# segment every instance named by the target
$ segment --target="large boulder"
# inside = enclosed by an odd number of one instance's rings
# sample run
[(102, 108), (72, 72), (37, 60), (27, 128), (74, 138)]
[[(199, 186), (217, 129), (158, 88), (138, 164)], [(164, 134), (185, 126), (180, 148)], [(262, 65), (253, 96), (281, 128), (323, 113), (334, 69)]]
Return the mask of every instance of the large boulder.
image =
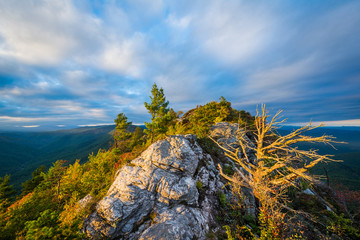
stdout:
[(96, 211), (85, 220), (83, 230), (90, 239), (205, 239), (206, 234), (214, 222), (218, 200), (216, 193), (223, 190), (223, 186), (211, 155), (205, 154), (197, 142), (195, 135), (176, 135), (154, 143), (137, 158), (128, 165), (119, 170), (116, 177), (107, 194), (96, 206)]

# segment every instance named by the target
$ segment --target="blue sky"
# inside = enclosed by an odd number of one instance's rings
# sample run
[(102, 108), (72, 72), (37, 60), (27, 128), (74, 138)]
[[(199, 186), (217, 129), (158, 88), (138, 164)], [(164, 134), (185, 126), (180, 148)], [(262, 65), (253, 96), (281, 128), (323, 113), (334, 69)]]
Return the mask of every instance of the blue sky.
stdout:
[(282, 108), (289, 124), (309, 122), (324, 122), (333, 126), (360, 126), (360, 1), (242, 1), (224, 0), (184, 1), (140, 0), (118, 1), (56, 1), (0, 0), (0, 130), (59, 129), (80, 126), (112, 123), (118, 112), (124, 112), (133, 123), (140, 124), (150, 119), (143, 102), (148, 101), (151, 87), (154, 82), (163, 88), (171, 107), (178, 111), (185, 111), (223, 96), (232, 103), (233, 107), (254, 113), (257, 105), (265, 103), (273, 113)]

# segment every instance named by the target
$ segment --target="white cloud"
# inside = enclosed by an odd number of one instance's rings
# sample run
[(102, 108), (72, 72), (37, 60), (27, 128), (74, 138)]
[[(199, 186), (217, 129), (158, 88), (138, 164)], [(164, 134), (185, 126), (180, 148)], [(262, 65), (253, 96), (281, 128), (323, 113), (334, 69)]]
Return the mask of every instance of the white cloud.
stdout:
[(48, 111), (48, 114), (54, 114), (64, 116), (71, 118), (86, 118), (103, 119), (107, 119), (108, 117), (105, 109), (99, 108), (90, 107), (85, 105), (80, 102), (73, 101), (69, 100), (50, 100), (45, 101), (45, 100), (40, 103), (40, 104), (45, 105), (42, 107), (46, 107)]
[(131, 39), (127, 39), (123, 41), (118, 42), (108, 43), (99, 59), (98, 63), (103, 69), (131, 76), (137, 78), (141, 77), (143, 73), (144, 63), (144, 55), (145, 47), (144, 38), (142, 34), (135, 34)]
[[(102, 20), (91, 13), (79, 8), (81, 5), (74, 5), (72, 1), (64, 0), (57, 1), (43, 0), (38, 2), (20, 1), (8, 1), (0, 3), (0, 58), (15, 59), (26, 64), (44, 66), (57, 64), (67, 66), (77, 64), (83, 67), (90, 67), (134, 77), (139, 77), (143, 75), (144, 62), (143, 58), (146, 54), (147, 48), (144, 35), (133, 30), (129, 19), (139, 13), (133, 13), (132, 17), (114, 3), (107, 3), (103, 10), (107, 14)], [(151, 8), (146, 9), (146, 12), (153, 11), (154, 15), (162, 6), (162, 1), (157, 1), (157, 5), (148, 4)]]
[(206, 94), (206, 78), (199, 73), (197, 71), (196, 67), (180, 62), (173, 62), (170, 67), (164, 74), (160, 74), (154, 77), (154, 82), (158, 83), (158, 86), (163, 88), (166, 96), (173, 103), (187, 101), (190, 99), (193, 101), (198, 101), (208, 94)]
[(52, 119), (45, 117), (35, 117), (37, 118), (31, 117), (18, 117), (4, 116), (0, 116), (0, 121), (15, 122), (26, 122), (43, 121), (47, 121)]
[(148, 114), (148, 110), (145, 107), (143, 103), (141, 104), (132, 104), (126, 107), (132, 112), (130, 113), (142, 115)]
[(0, 120), (7, 121), (21, 122), (26, 121), (24, 122), (29, 121), (33, 121), (38, 119), (36, 118), (32, 118), (18, 117), (2, 116), (0, 116)]
[(92, 108), (88, 109), (84, 109), (87, 111), (83, 114), (87, 117), (90, 118), (103, 119), (107, 119), (108, 117), (105, 110), (103, 109), (95, 108)]
[(3, 40), (0, 51), (0, 56), (12, 57), (26, 63), (38, 65), (44, 65), (55, 64), (76, 53), (81, 53), (85, 46), (93, 45), (98, 39), (98, 30), (100, 23), (98, 19), (80, 12), (72, 5), (71, 1), (50, 1), (45, 0), (41, 1), (2, 1), (0, 4), (0, 35)]
[(61, 78), (62, 84), (65, 89), (74, 95), (81, 97), (83, 99), (89, 99), (93, 100), (96, 98), (104, 98), (103, 93), (100, 97), (100, 93), (107, 92), (109, 91), (109, 81), (100, 77), (93, 75), (93, 73), (83, 70), (69, 70), (63, 72), (59, 78)]
[(113, 105), (114, 107), (117, 106), (115, 107), (121, 106), (125, 106), (129, 105), (134, 102), (134, 99), (126, 97), (119, 95), (118, 95), (113, 94), (109, 96), (110, 101), (115, 105)]
[(258, 55), (264, 48), (269, 45), (276, 31), (275, 24), (276, 18), (271, 13), (271, 9), (262, 3), (256, 3), (241, 1), (209, 1), (197, 9), (192, 15), (192, 19), (191, 23), (196, 37), (200, 46), (207, 52), (219, 60), (232, 66), (238, 66)]
[(177, 18), (174, 14), (170, 14), (166, 20), (166, 23), (172, 27), (180, 29), (183, 29), (188, 27), (191, 21), (191, 17), (190, 16), (186, 16), (179, 18)]
[(24, 128), (36, 128), (40, 126), (41, 125), (29, 125), (25, 126), (21, 126)]

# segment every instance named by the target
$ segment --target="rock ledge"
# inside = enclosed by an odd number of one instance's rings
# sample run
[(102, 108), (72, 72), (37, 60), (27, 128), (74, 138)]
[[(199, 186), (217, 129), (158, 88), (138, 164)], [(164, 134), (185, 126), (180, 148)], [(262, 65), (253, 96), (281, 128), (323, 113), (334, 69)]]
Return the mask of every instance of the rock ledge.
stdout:
[(96, 206), (96, 211), (85, 220), (83, 230), (90, 239), (204, 239), (214, 221), (214, 217), (217, 211), (218, 201), (216, 194), (221, 191), (223, 186), (213, 160), (210, 155), (204, 153), (196, 140), (196, 135), (176, 135), (156, 142), (128, 165), (119, 170), (116, 177), (107, 194)]

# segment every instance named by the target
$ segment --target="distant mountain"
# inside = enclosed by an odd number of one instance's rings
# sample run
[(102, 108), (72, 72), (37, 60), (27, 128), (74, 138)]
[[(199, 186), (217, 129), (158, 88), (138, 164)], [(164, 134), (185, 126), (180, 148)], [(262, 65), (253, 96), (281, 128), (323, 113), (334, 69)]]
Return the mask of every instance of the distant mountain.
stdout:
[(77, 159), (83, 161), (87, 160), (89, 154), (98, 152), (99, 148), (108, 149), (111, 145), (113, 140), (112, 133), (115, 127), (114, 125), (107, 125), (109, 126), (85, 127), (68, 130), (63, 130), (47, 132), (4, 132), (0, 133), (0, 176), (7, 174), (11, 174), (11, 180), (17, 190), (21, 190), (21, 183), (31, 177), (31, 173), (38, 167), (42, 165), (49, 167), (54, 161), (62, 159), (72, 163)]
[[(312, 171), (313, 173), (319, 175), (326, 175), (326, 171), (328, 172), (330, 183), (333, 185), (341, 183), (353, 190), (360, 190), (360, 127), (324, 127), (312, 130), (307, 133), (307, 135), (314, 136), (329, 135), (335, 137), (337, 141), (346, 143), (337, 143), (333, 144), (334, 148), (332, 146), (318, 143), (313, 143), (299, 144), (298, 147), (304, 149), (318, 149), (320, 154), (329, 154), (334, 155), (332, 159), (343, 160), (343, 162), (333, 162), (326, 164), (318, 164)], [(281, 135), (286, 134), (299, 127), (285, 126), (278, 130)]]

